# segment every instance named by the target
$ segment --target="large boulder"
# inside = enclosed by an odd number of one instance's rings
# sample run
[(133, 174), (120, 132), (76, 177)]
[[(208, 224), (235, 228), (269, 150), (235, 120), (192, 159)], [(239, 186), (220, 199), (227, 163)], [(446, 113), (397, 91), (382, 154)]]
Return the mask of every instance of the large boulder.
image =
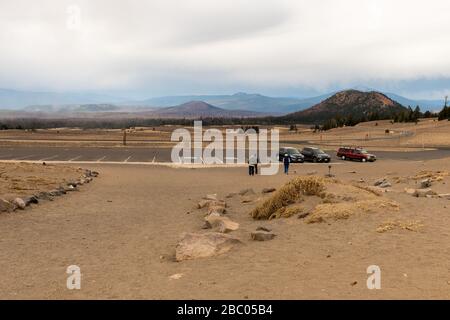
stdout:
[(221, 233), (228, 233), (232, 231), (236, 231), (239, 227), (239, 223), (234, 222), (230, 219), (228, 217), (224, 217), (216, 214), (212, 214), (206, 217), (205, 218), (205, 224), (211, 228), (215, 228), (218, 227), (218, 231)]
[(437, 195), (437, 193), (430, 189), (418, 189), (414, 192), (413, 196), (418, 197), (426, 197), (433, 196)]
[(229, 252), (235, 245), (242, 244), (240, 240), (229, 235), (221, 233), (211, 232), (206, 233), (185, 233), (180, 242), (176, 245), (175, 256), (176, 260), (179, 261), (195, 259), (215, 256)]

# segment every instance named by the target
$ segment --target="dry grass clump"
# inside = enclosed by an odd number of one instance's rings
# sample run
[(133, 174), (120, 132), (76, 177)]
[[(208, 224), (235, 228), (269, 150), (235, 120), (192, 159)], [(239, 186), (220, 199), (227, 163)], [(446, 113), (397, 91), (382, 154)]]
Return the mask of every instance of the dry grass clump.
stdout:
[(382, 233), (393, 230), (397, 229), (401, 229), (416, 232), (424, 226), (421, 222), (422, 221), (404, 221), (406, 222), (398, 221), (389, 221), (380, 225), (376, 230), (378, 233)]
[(328, 219), (335, 220), (347, 219), (355, 214), (375, 212), (381, 209), (385, 209), (399, 211), (399, 205), (392, 201), (383, 200), (377, 199), (372, 200), (362, 200), (351, 203), (322, 204), (317, 205), (305, 221), (310, 224), (313, 223), (318, 223), (327, 221)]
[(269, 219), (281, 214), (276, 212), (282, 208), (301, 200), (303, 195), (312, 196), (324, 196), (325, 185), (323, 179), (318, 177), (297, 177), (287, 183), (277, 191), (268, 199), (251, 211), (250, 214), (253, 218), (258, 220)]
[(278, 210), (269, 217), (269, 220), (276, 218), (288, 218), (294, 215), (298, 215), (304, 213), (304, 209), (305, 210), (302, 206), (296, 205), (292, 205), (294, 206), (283, 207)]

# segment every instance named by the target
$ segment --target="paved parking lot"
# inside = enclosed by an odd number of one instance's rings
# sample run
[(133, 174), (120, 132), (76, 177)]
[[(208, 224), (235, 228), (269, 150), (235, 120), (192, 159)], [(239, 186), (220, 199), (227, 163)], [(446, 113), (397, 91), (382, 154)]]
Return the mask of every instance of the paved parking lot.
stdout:
[[(104, 148), (82, 147), (60, 148), (62, 147), (6, 147), (0, 149), (0, 160), (16, 160), (39, 161), (56, 161), (79, 162), (131, 162), (171, 162), (171, 148)], [(388, 160), (412, 160), (416, 161), (438, 159), (450, 157), (450, 150), (443, 149), (439, 150), (406, 152), (374, 152), (377, 156), (379, 160), (387, 159)], [(325, 150), (331, 154), (334, 163), (342, 161), (336, 158), (334, 150)]]

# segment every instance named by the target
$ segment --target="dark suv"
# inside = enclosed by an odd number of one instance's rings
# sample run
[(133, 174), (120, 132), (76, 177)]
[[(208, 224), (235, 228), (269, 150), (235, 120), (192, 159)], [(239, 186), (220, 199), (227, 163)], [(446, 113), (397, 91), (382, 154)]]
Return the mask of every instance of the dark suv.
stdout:
[(304, 162), (304, 157), (298, 150), (298, 149), (290, 147), (283, 147), (279, 149), (279, 161), (283, 161), (286, 154), (287, 154), (290, 159), (291, 162), (295, 162), (302, 163)]
[(319, 148), (311, 147), (305, 147), (301, 152), (304, 157), (305, 161), (320, 162), (328, 163), (331, 159), (330, 155), (329, 155), (320, 149)]
[(367, 152), (365, 149), (358, 147), (359, 148), (349, 147), (340, 147), (337, 153), (337, 156), (341, 158), (343, 160), (358, 160), (362, 162), (368, 162), (366, 161), (372, 162), (376, 161), (376, 156)]

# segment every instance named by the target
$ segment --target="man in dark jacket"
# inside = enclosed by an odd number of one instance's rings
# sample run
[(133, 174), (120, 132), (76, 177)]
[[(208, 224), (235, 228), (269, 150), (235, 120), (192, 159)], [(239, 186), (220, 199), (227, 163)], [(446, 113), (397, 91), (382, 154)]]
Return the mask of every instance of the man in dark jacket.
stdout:
[(291, 162), (289, 155), (287, 154), (285, 154), (283, 159), (284, 167), (284, 172), (287, 176), (289, 170), (290, 160)]

